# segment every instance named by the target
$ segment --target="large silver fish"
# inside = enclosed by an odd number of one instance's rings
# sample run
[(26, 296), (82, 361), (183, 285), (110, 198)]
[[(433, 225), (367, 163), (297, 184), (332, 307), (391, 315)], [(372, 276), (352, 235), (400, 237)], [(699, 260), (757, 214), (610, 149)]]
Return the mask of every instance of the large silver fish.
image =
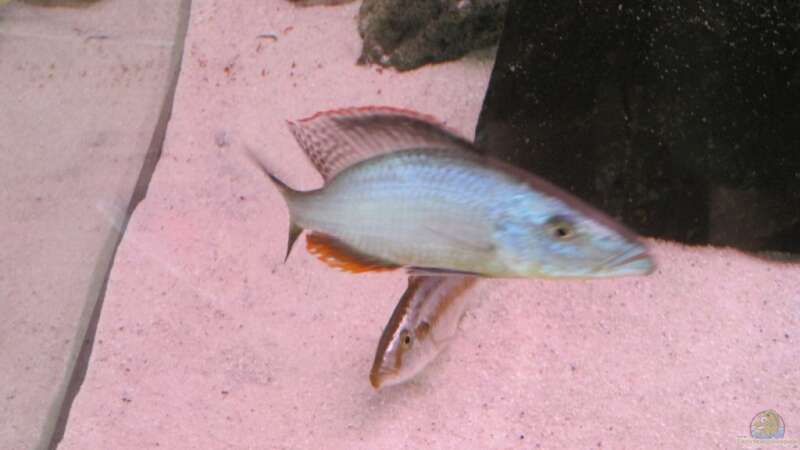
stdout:
[(466, 274), (490, 277), (601, 277), (650, 273), (654, 265), (645, 245), (632, 233), (603, 214), (543, 179), (486, 156), (468, 141), (451, 132), (431, 118), (411, 111), (371, 107), (324, 112), (289, 124), (291, 132), (326, 181), (323, 188), (305, 192), (295, 191), (260, 167), (279, 186), (288, 206), (291, 221), (287, 254), (303, 228), (315, 231), (307, 237), (308, 250), (330, 265), (354, 272), (405, 268), (412, 274)]
[(410, 276), (408, 282), (408, 286), (396, 307), (380, 338), (372, 368), (369, 377), (370, 383), (376, 389), (405, 382), (419, 373), (437, 356), (456, 335), (460, 319), (466, 308), (466, 298), (463, 294), (475, 284), (477, 278), (466, 276)]

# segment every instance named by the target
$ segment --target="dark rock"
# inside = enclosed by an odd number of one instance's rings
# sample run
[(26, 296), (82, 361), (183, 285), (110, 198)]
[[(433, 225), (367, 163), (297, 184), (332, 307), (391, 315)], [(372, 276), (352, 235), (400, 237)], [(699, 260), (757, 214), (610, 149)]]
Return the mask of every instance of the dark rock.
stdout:
[(437, 62), (459, 58), (472, 50), (496, 44), (500, 36), (505, 15), (507, 0), (364, 0), (359, 13), (359, 31), (364, 41), (360, 63), (376, 63), (386, 66), (392, 66), (400, 70), (410, 70), (431, 62)]
[(747, 250), (770, 250), (800, 252), (800, 3), (776, 1), (734, 1), (680, 0), (664, 2), (551, 1), (512, 0), (475, 139), (492, 153), (539, 174), (618, 217), (643, 234), (692, 243), (706, 243), (735, 246)]

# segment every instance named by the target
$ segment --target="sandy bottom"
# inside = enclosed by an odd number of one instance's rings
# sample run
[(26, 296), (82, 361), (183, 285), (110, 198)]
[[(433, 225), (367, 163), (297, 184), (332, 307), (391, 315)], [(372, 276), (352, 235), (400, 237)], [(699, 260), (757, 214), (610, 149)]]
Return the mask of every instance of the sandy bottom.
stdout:
[[(491, 68), (491, 58), (473, 57), (404, 74), (353, 65), (361, 48), (354, 24), (358, 5), (299, 9), (282, 0), (195, 1), (174, 112), (164, 153), (145, 201), (135, 213), (116, 259), (89, 371), (75, 405), (61, 448), (305, 448), (312, 449), (617, 448), (736, 448), (738, 437), (749, 436), (750, 421), (760, 410), (775, 409), (786, 421), (786, 439), (800, 439), (800, 336), (800, 267), (759, 261), (736, 252), (651, 242), (660, 268), (650, 277), (592, 281), (483, 281), (470, 293), (472, 304), (451, 347), (414, 382), (375, 393), (367, 378), (377, 339), (405, 285), (404, 274), (353, 275), (330, 270), (299, 246), (286, 264), (282, 263), (288, 223), (286, 208), (277, 191), (241, 156), (246, 148), (254, 149), (288, 184), (303, 189), (319, 186), (320, 180), (293, 141), (283, 121), (339, 106), (385, 104), (432, 113), (471, 137)], [(274, 33), (278, 41), (257, 36)]]

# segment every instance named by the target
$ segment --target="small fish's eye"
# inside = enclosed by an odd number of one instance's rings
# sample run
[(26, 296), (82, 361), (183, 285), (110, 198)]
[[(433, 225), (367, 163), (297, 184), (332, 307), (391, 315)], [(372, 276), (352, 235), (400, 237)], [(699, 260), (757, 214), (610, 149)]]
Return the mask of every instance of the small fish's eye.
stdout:
[(567, 240), (573, 238), (575, 235), (575, 226), (570, 220), (562, 216), (554, 216), (547, 221), (546, 226), (549, 233), (552, 237), (558, 240)]
[(405, 330), (401, 336), (401, 342), (403, 346), (407, 348), (411, 347), (412, 343), (412, 338), (410, 334), (406, 331)]

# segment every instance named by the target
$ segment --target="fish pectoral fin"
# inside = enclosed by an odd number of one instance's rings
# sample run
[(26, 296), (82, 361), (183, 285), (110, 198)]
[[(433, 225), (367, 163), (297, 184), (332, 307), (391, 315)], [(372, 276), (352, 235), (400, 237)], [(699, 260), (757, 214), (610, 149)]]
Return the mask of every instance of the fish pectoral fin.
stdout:
[(456, 338), (455, 332), (454, 334), (450, 336), (437, 339), (436, 338), (432, 338), (433, 343), (440, 351), (449, 346)]
[(405, 269), (409, 275), (420, 276), (481, 276), (481, 274), (473, 272), (450, 269), (424, 267), (410, 266)]
[(367, 255), (354, 249), (341, 241), (332, 236), (322, 233), (315, 232), (308, 235), (306, 239), (307, 247), (309, 252), (331, 267), (337, 268), (348, 272), (357, 273), (376, 271), (387, 271), (394, 270), (401, 267), (397, 265), (373, 256)]
[[(464, 226), (459, 230), (458, 224), (454, 224), (453, 228), (448, 231), (443, 231), (429, 224), (424, 226), (428, 231), (438, 238), (447, 240), (462, 248), (469, 249), (476, 252), (487, 253), (491, 253), (495, 251), (495, 246), (494, 244), (483, 239), (474, 239), (462, 236), (470, 234), (469, 233)], [(459, 234), (459, 232), (463, 232), (463, 234)]]

